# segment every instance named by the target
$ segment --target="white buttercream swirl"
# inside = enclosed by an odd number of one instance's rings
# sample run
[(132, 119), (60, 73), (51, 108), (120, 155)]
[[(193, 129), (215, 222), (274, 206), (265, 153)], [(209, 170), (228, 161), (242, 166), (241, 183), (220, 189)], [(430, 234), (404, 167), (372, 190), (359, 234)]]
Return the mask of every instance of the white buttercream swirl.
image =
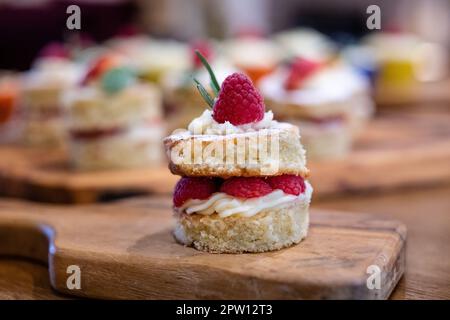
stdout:
[(306, 190), (298, 196), (284, 193), (282, 190), (275, 190), (269, 194), (262, 197), (246, 199), (234, 197), (222, 192), (214, 193), (210, 198), (203, 200), (193, 199), (189, 200), (180, 207), (178, 209), (183, 212), (190, 214), (213, 215), (212, 214), (217, 213), (219, 217), (224, 218), (233, 215), (238, 215), (244, 217), (250, 217), (255, 215), (266, 209), (277, 209), (285, 205), (294, 201), (298, 201), (308, 205), (311, 199), (313, 189), (309, 183), (305, 180)]
[(363, 92), (367, 94), (370, 87), (368, 80), (349, 67), (344, 65), (338, 65), (332, 67), (324, 68), (306, 79), (300, 88), (296, 90), (285, 90), (283, 83), (287, 76), (287, 70), (281, 69), (268, 76), (261, 80), (259, 87), (262, 94), (267, 98), (277, 101), (283, 101), (294, 104), (309, 106), (346, 101), (355, 94)]
[(265, 112), (264, 117), (261, 121), (242, 125), (234, 125), (227, 121), (224, 123), (219, 123), (215, 121), (210, 110), (205, 110), (201, 116), (194, 119), (191, 122), (188, 126), (188, 130), (191, 134), (222, 135), (249, 132), (272, 128), (279, 125), (278, 121), (273, 120), (273, 115), (272, 111)]

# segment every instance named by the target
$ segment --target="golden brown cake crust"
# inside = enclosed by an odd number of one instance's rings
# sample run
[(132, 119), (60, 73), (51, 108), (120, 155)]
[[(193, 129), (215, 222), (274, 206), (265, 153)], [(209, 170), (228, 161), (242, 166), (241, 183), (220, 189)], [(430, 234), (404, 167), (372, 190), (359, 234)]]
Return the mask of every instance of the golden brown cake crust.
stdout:
[[(310, 173), (306, 166), (305, 152), (300, 142), (300, 138), (297, 127), (292, 126), (280, 129), (264, 129), (259, 131), (225, 135), (193, 135), (186, 131), (166, 137), (164, 143), (169, 160), (169, 168), (173, 174), (184, 176), (200, 176), (223, 177), (223, 178), (241, 176), (267, 176), (287, 174), (299, 175), (306, 179)], [(269, 137), (275, 134), (277, 142), (272, 149), (270, 143), (264, 156), (258, 156), (250, 159), (252, 153), (261, 150), (260, 146), (255, 141), (255, 137)], [(238, 140), (245, 142), (246, 148), (240, 159), (246, 161), (236, 161), (237, 157), (229, 163), (226, 159), (229, 154), (238, 155)], [(205, 151), (210, 150), (215, 146), (221, 146), (223, 152), (216, 156), (212, 156)], [(180, 150), (188, 150), (181, 152), (184, 158), (192, 161), (185, 161), (179, 157)], [(194, 145), (197, 145), (199, 152), (194, 157)], [(270, 150), (276, 150), (273, 155)]]
[(309, 169), (305, 168), (297, 169), (293, 168), (289, 168), (279, 169), (276, 173), (263, 175), (261, 172), (260, 168), (240, 168), (236, 167), (226, 168), (212, 168), (208, 166), (200, 165), (177, 165), (171, 162), (170, 161), (169, 166), (170, 171), (175, 175), (195, 177), (199, 177), (203, 176), (214, 177), (226, 178), (233, 177), (257, 177), (272, 176), (288, 174), (302, 176), (305, 180), (309, 175)]

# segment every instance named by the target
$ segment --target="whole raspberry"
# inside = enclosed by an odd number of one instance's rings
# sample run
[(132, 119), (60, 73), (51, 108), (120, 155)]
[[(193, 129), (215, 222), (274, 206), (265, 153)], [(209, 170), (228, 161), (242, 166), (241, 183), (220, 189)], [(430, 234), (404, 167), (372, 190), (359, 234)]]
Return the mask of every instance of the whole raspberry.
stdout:
[(235, 177), (225, 180), (221, 187), (220, 191), (232, 196), (236, 197), (245, 198), (251, 198), (260, 197), (268, 194), (273, 191), (269, 184), (261, 178), (251, 177)]
[(214, 105), (213, 113), (213, 117), (217, 122), (222, 123), (228, 121), (234, 125), (240, 125), (259, 121), (263, 119), (265, 110), (263, 99), (260, 94), (253, 85), (251, 81), (246, 75), (239, 73), (234, 73), (227, 77), (222, 84), (217, 100)]
[(267, 178), (267, 183), (274, 189), (279, 189), (288, 194), (297, 195), (301, 194), (305, 191), (306, 187), (305, 183), (302, 177), (293, 175), (282, 175), (278, 176), (275, 176)]
[(288, 76), (284, 84), (286, 90), (295, 90), (300, 86), (302, 82), (314, 73), (320, 68), (321, 64), (317, 62), (309, 60), (302, 58), (296, 58), (292, 63), (289, 71)]
[(179, 207), (183, 205), (187, 200), (192, 199), (198, 199), (203, 200), (209, 198), (213, 193), (217, 191), (217, 182), (215, 179), (203, 177), (182, 177), (177, 183), (174, 190), (173, 199), (173, 203), (175, 207)]

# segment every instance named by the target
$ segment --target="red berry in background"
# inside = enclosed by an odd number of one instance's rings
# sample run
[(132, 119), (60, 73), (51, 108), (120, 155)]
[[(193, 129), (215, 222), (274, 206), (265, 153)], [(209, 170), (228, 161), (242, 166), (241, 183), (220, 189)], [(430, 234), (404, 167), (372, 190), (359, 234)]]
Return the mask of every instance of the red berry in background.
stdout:
[(220, 191), (232, 196), (242, 198), (252, 198), (264, 196), (272, 192), (273, 191), (269, 184), (265, 180), (261, 178), (253, 177), (235, 177), (226, 180), (221, 186)]
[(281, 175), (279, 176), (275, 176), (267, 178), (267, 182), (274, 190), (279, 189), (285, 193), (295, 195), (299, 195), (305, 191), (306, 187), (303, 177), (292, 175)]
[(141, 34), (141, 30), (136, 25), (132, 24), (125, 24), (118, 28), (117, 32), (116, 33), (116, 37), (123, 38), (129, 38), (140, 35)]
[(320, 63), (302, 58), (296, 58), (292, 63), (289, 70), (288, 76), (284, 84), (287, 90), (294, 90), (300, 87), (302, 82), (316, 72), (321, 67), (321, 63)]
[(249, 78), (245, 75), (241, 73), (234, 73), (227, 77), (222, 84), (218, 97), (214, 105), (213, 113), (213, 117), (219, 124), (228, 121), (234, 125), (241, 125), (260, 121), (264, 118), (265, 107), (263, 99), (259, 92), (258, 92)]
[(100, 57), (92, 64), (82, 82), (82, 84), (86, 84), (90, 81), (94, 79), (97, 79), (107, 71), (115, 67), (120, 65), (121, 61), (121, 57), (115, 54), (109, 54)]
[(239, 38), (243, 39), (250, 38), (259, 39), (263, 39), (268, 36), (266, 32), (260, 28), (247, 26), (247, 27), (240, 28), (235, 34), (235, 37), (239, 39)]
[(41, 57), (51, 57), (68, 59), (70, 56), (70, 54), (68, 50), (63, 44), (56, 42), (51, 42), (45, 46), (41, 49), (38, 55)]
[(183, 205), (187, 200), (192, 199), (198, 199), (203, 200), (209, 198), (218, 189), (217, 184), (217, 180), (212, 178), (202, 177), (182, 177), (176, 184), (173, 196), (173, 203), (175, 207), (179, 207)]
[(17, 103), (17, 100), (19, 96), (19, 86), (16, 80), (5, 78), (0, 83), (0, 125), (7, 122), (12, 116)]
[(196, 69), (204, 67), (201, 61), (195, 52), (197, 50), (201, 53), (206, 60), (211, 60), (213, 57), (213, 49), (211, 45), (208, 41), (204, 40), (197, 40), (192, 43), (190, 47), (191, 49), (191, 57), (193, 64)]

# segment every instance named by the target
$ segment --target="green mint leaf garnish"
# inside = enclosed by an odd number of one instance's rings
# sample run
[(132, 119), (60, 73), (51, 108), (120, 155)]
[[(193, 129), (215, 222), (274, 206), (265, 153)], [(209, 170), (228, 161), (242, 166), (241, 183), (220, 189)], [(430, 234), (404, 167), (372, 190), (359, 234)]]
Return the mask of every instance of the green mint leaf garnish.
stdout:
[(195, 53), (207, 70), (211, 79), (211, 86), (215, 95), (216, 96), (217, 96), (220, 90), (220, 86), (211, 67), (204, 56), (197, 50), (195, 50)]
[(203, 98), (207, 103), (210, 108), (212, 109), (214, 105), (214, 100), (209, 94), (207, 91), (196, 78), (193, 79), (199, 92)]

